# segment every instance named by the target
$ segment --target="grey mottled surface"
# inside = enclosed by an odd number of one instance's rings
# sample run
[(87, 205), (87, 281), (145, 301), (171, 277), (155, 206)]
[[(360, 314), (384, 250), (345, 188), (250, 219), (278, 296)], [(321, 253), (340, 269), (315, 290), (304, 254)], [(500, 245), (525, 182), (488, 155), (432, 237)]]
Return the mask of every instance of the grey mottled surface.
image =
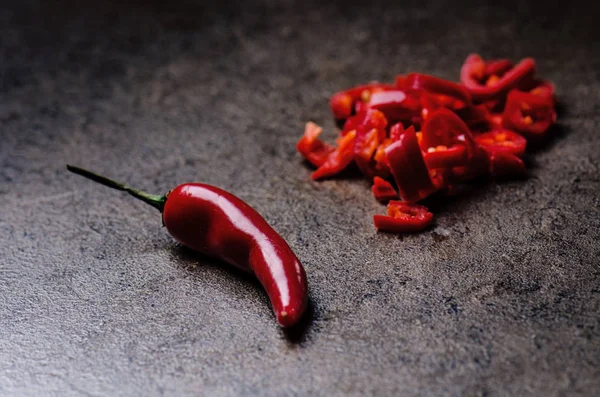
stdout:
[[(371, 1), (349, 9), (348, 2), (205, 2), (116, 1), (82, 2), (3, 1), (0, 18), (0, 396), (354, 395), (591, 396), (600, 391), (600, 200), (599, 34), (595, 11), (570, 2), (558, 6), (508, 2), (499, 7), (449, 1), (411, 2), (400, 7)], [(536, 57), (540, 75), (555, 82), (564, 107), (556, 140), (530, 158), (531, 177), (526, 181), (478, 185), (439, 208), (433, 230), (405, 237), (375, 234), (371, 214), (382, 211), (361, 179), (312, 182), (294, 147), (307, 119), (323, 124), (330, 139), (335, 135), (326, 104), (330, 93), (372, 79), (389, 80), (397, 73), (420, 71), (456, 80), (462, 60), (473, 50), (487, 57)], [(82, 165), (159, 194), (185, 181), (202, 181), (226, 188), (256, 207), (287, 240), (306, 266), (313, 310), (303, 329), (287, 334), (277, 327), (264, 293), (253, 280), (178, 247), (161, 227), (159, 214), (142, 203), (66, 172), (65, 162)]]

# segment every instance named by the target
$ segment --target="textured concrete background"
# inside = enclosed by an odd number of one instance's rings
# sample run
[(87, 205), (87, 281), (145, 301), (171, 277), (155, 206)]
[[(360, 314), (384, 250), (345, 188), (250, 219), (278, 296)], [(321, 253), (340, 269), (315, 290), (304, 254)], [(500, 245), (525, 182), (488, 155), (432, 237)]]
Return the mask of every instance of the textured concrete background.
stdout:
[[(113, 1), (83, 3), (66, 1), (3, 1), (0, 18), (0, 396), (350, 395), (591, 396), (600, 389), (600, 213), (600, 152), (598, 12), (569, 2), (558, 6), (508, 2), (499, 7), (443, 1), (408, 3), (400, 7), (371, 1), (349, 8), (348, 2), (306, 1), (205, 2)], [(294, 147), (307, 119), (325, 125), (328, 139), (335, 135), (326, 103), (330, 93), (372, 79), (389, 80), (397, 73), (420, 71), (456, 80), (462, 60), (473, 50), (487, 57), (536, 57), (540, 75), (555, 82), (564, 107), (554, 141), (530, 157), (531, 177), (526, 181), (473, 185), (461, 196), (437, 205), (436, 224), (429, 232), (402, 237), (376, 234), (371, 215), (385, 210), (371, 196), (368, 184), (358, 178), (314, 183)], [(228, 189), (254, 206), (286, 238), (306, 266), (313, 312), (301, 328), (285, 334), (276, 324), (264, 292), (251, 278), (180, 248), (161, 227), (159, 214), (145, 204), (66, 172), (65, 162), (87, 167), (159, 194), (185, 181), (203, 181)]]

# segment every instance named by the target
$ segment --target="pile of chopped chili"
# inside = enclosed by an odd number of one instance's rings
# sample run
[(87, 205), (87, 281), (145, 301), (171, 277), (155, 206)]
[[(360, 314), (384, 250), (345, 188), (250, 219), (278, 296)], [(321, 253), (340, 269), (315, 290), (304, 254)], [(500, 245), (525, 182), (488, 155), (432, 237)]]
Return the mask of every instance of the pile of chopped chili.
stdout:
[(330, 99), (331, 111), (341, 129), (335, 145), (330, 145), (319, 139), (322, 129), (311, 121), (306, 124), (304, 136), (297, 143), (297, 149), (304, 158), (316, 168), (311, 179), (318, 180), (333, 177), (354, 163), (365, 177), (373, 182), (372, 191), (376, 199), (383, 203), (388, 203), (388, 215), (374, 215), (374, 224), (378, 231), (397, 233), (421, 231), (431, 224), (434, 215), (424, 206), (416, 203), (435, 193), (447, 194), (456, 190), (456, 186), (483, 175), (499, 178), (523, 177), (527, 174), (523, 158), (528, 142), (538, 144), (546, 138), (548, 130), (556, 120), (556, 101), (554, 84), (535, 77), (536, 66), (533, 58), (527, 58), (514, 65), (509, 59), (485, 60), (475, 53), (467, 57), (460, 71), (460, 84), (425, 74), (415, 73), (397, 76), (393, 85), (376, 82), (351, 88), (334, 94)]

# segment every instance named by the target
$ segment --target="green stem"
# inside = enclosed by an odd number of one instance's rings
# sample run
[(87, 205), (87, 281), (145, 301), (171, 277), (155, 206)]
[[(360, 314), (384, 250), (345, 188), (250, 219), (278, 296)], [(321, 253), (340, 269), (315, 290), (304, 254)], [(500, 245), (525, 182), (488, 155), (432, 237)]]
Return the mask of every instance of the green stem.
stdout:
[(67, 165), (68, 170), (74, 173), (111, 188), (118, 190), (127, 192), (131, 195), (158, 209), (162, 213), (166, 199), (166, 196), (154, 195), (145, 192), (128, 186), (128, 185), (112, 180), (108, 178), (84, 169), (71, 165)]

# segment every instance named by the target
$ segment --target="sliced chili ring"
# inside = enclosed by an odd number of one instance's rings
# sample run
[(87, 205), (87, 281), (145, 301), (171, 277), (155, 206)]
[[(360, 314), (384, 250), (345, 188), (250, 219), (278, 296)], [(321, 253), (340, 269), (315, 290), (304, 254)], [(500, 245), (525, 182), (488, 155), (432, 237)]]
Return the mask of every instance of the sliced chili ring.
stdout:
[(392, 200), (388, 203), (387, 210), (388, 215), (374, 215), (374, 224), (377, 230), (382, 232), (397, 233), (405, 233), (421, 231), (431, 225), (433, 218), (433, 214), (425, 207), (421, 205), (411, 204), (401, 201)]
[(514, 130), (525, 135), (526, 139), (538, 140), (544, 136), (544, 134), (556, 120), (556, 115), (552, 98), (545, 96), (541, 96), (516, 90), (512, 90), (508, 96), (506, 106), (503, 115), (503, 124), (506, 128)]
[(500, 99), (512, 89), (517, 87), (525, 81), (531, 80), (536, 68), (535, 61), (531, 58), (525, 58), (512, 68), (503, 73), (501, 77), (494, 75), (490, 76), (486, 74), (486, 63), (478, 54), (472, 54), (467, 57), (461, 69), (460, 78), (461, 82), (471, 94), (473, 100), (482, 101), (496, 100)]
[(474, 138), (475, 142), (482, 146), (485, 150), (490, 152), (497, 151), (502, 151), (507, 152), (519, 157), (523, 156), (525, 152), (527, 141), (523, 136), (513, 131), (505, 129), (494, 130), (477, 135)]
[(433, 147), (444, 146), (448, 148), (457, 145), (464, 146), (467, 150), (467, 158), (471, 157), (474, 145), (471, 132), (469, 128), (462, 119), (453, 112), (444, 108), (440, 108), (433, 112), (424, 122), (422, 132), (422, 140), (420, 144), (423, 151), (427, 152), (429, 148)]

